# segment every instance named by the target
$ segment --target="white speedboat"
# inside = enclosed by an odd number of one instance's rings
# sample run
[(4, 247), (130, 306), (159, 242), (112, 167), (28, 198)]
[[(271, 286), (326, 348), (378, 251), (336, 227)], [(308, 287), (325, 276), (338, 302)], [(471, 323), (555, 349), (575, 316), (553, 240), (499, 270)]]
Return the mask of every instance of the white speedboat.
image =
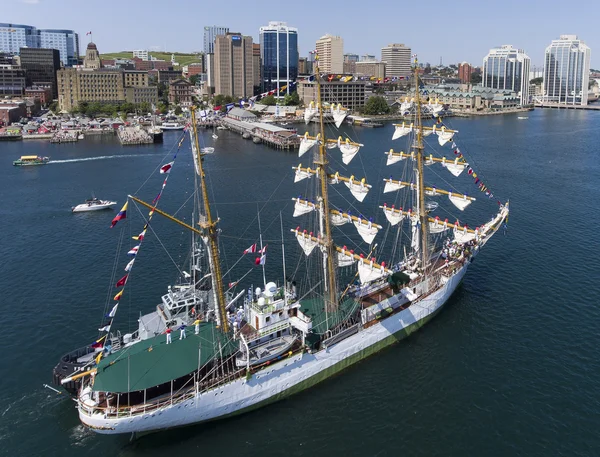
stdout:
[(163, 130), (180, 130), (184, 129), (184, 125), (180, 124), (176, 122), (165, 122), (159, 127)]
[(524, 116), (518, 116), (519, 121), (520, 120), (524, 120), (529, 118), (525, 116)]
[(110, 208), (118, 203), (114, 201), (106, 201), (98, 199), (94, 197), (95, 198), (87, 199), (85, 203), (72, 207), (72, 212), (80, 212), (95, 211), (107, 209), (112, 209)]

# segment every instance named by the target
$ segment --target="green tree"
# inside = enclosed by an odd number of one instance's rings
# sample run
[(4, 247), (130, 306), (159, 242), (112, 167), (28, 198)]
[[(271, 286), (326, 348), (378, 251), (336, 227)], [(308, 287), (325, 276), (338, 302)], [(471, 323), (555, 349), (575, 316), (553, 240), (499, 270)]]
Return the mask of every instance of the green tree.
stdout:
[(543, 80), (542, 76), (537, 78), (534, 78), (530, 80), (530, 84), (537, 85), (542, 84)]
[(193, 75), (189, 77), (189, 79), (190, 83), (195, 86), (197, 83), (199, 79), (199, 75)]
[(54, 100), (49, 106), (49, 110), (53, 113), (55, 114), (58, 113), (58, 107), (59, 109), (58, 101)]
[(373, 96), (369, 98), (362, 111), (365, 114), (370, 115), (387, 114), (390, 112), (390, 108), (384, 98), (380, 96)]
[(157, 110), (162, 114), (166, 114), (168, 110), (168, 105), (165, 104), (161, 102), (159, 102), (157, 106)]
[(174, 110), (174, 114), (177, 115), (181, 115), (182, 113), (183, 112), (181, 107), (179, 106), (181, 105), (177, 105)]
[(482, 78), (481, 73), (472, 73), (470, 78), (470, 82), (473, 84), (478, 84), (482, 82)]
[(269, 106), (273, 106), (277, 104), (277, 100), (276, 99), (273, 95), (268, 95), (270, 96), (263, 97), (260, 101), (261, 104)]
[(292, 94), (286, 94), (284, 98), (284, 105), (287, 106), (297, 106), (300, 104), (300, 100), (297, 92), (293, 92)]

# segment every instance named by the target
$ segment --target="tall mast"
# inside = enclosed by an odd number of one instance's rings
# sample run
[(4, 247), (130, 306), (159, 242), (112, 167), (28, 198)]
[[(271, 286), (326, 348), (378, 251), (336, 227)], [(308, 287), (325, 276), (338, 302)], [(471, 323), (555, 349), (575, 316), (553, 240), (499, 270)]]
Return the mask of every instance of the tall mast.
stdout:
[(427, 214), (425, 206), (425, 188), (424, 179), (423, 152), (424, 148), (423, 143), (423, 128), (421, 116), (421, 103), (419, 87), (418, 60), (415, 56), (414, 80), (415, 84), (416, 122), (416, 135), (414, 147), (417, 151), (417, 166), (418, 182), (417, 191), (419, 219), (421, 230), (421, 241), (420, 245), (422, 262), (421, 266), (424, 272), (428, 262), (428, 251)]
[(318, 175), (320, 179), (321, 193), (320, 197), (321, 215), (322, 226), (325, 232), (320, 234), (325, 248), (326, 261), (325, 272), (327, 277), (326, 280), (325, 309), (331, 311), (337, 309), (337, 288), (335, 272), (335, 258), (336, 252), (331, 233), (331, 225), (329, 213), (328, 183), (326, 142), (324, 123), (324, 109), (322, 105), (319, 60), (318, 53), (315, 60), (316, 61), (317, 101), (317, 105), (319, 110), (320, 130), (321, 140), (319, 144), (319, 156), (318, 160), (314, 162), (317, 166)]
[(201, 154), (198, 141), (195, 108), (191, 106), (191, 111), (193, 135), (196, 151), (196, 157), (200, 178), (200, 182), (204, 207), (204, 221), (200, 218), (199, 224), (203, 231), (209, 246), (212, 271), (213, 286), (219, 314), (220, 325), (223, 332), (227, 333), (229, 329), (228, 325), (226, 307), (226, 301), (223, 286), (222, 275), (218, 247), (218, 232), (216, 227), (218, 220), (213, 220), (211, 212), (205, 176), (203, 169)]

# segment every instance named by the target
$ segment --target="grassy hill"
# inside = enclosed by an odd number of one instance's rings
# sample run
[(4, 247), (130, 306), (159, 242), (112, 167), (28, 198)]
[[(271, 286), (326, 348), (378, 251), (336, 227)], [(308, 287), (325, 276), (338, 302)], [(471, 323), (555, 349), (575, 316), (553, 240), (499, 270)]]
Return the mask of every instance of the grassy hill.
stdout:
[[(150, 52), (148, 53), (157, 59), (168, 61), (170, 62), (172, 53), (175, 57), (175, 61), (179, 63), (181, 67), (182, 66), (189, 65), (187, 64), (200, 62), (200, 55), (196, 54), (189, 54), (173, 52), (174, 53), (168, 52), (167, 53), (161, 52)], [(120, 58), (125, 59), (131, 59), (133, 55), (131, 51), (121, 51), (121, 52), (101, 54), (101, 59), (116, 59)]]

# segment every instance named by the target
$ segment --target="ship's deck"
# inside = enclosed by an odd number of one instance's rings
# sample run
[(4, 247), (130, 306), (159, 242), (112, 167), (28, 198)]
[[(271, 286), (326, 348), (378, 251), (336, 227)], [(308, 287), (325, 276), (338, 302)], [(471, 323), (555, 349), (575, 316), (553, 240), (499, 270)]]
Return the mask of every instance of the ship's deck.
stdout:
[(361, 304), (353, 298), (347, 298), (339, 304), (338, 309), (332, 312), (326, 313), (324, 307), (324, 301), (322, 297), (317, 297), (313, 298), (300, 300), (301, 305), (300, 310), (312, 319), (312, 332), (321, 335), (342, 322), (350, 316)]
[(98, 391), (119, 393), (139, 391), (162, 384), (184, 376), (195, 371), (219, 353), (219, 341), (223, 357), (232, 354), (238, 349), (237, 344), (215, 327), (215, 323), (201, 323), (199, 335), (194, 334), (194, 326), (187, 326), (186, 331), (187, 338), (179, 340), (180, 330), (172, 330), (172, 344), (166, 344), (166, 335), (162, 334), (139, 342), (106, 357), (99, 364), (93, 387), (93, 391)]

